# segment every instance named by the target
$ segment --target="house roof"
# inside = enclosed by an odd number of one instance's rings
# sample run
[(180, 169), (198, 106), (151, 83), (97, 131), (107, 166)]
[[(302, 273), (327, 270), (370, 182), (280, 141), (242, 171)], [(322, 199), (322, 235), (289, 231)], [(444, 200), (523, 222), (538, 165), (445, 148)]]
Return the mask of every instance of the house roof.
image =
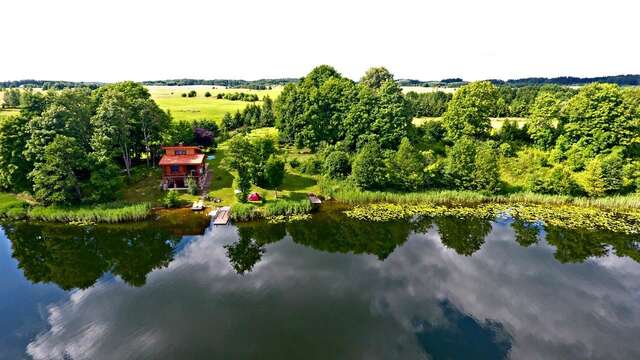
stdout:
[(159, 163), (160, 166), (171, 165), (197, 165), (201, 164), (204, 160), (205, 154), (188, 154), (186, 155), (163, 155)]

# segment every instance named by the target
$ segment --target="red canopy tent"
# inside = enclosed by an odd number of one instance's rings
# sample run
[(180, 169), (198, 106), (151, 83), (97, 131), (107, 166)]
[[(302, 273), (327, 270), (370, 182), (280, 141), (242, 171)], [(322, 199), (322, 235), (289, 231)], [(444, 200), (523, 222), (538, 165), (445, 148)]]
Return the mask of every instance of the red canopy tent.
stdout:
[(248, 196), (248, 201), (260, 201), (262, 199), (259, 193), (255, 192), (254, 192), (249, 195)]

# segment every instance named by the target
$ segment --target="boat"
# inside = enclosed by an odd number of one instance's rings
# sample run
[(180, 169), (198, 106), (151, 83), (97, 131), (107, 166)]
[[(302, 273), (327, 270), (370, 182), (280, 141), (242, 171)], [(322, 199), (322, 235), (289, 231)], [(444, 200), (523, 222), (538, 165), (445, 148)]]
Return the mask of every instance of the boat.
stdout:
[(197, 200), (199, 201), (194, 202), (191, 208), (192, 211), (201, 211), (205, 208), (204, 203), (202, 200)]

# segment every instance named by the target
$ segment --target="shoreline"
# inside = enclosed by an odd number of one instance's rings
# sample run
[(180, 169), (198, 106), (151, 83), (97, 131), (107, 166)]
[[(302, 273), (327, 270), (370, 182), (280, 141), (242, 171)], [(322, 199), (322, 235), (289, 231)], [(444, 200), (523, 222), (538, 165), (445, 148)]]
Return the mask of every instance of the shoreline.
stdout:
[[(489, 196), (474, 192), (435, 192), (411, 193), (359, 192), (357, 196), (345, 196), (339, 191), (333, 193), (319, 208), (307, 207), (291, 207), (270, 211), (266, 206), (238, 203), (232, 205), (232, 220), (239, 223), (253, 221), (284, 222), (310, 220), (316, 212), (343, 212), (347, 216), (357, 220), (373, 222), (408, 220), (417, 216), (427, 216), (431, 217), (450, 216), (461, 218), (472, 217), (493, 220), (506, 216), (517, 220), (529, 222), (541, 222), (545, 224), (575, 229), (602, 230), (628, 234), (640, 234), (640, 209), (637, 205), (638, 197), (634, 195), (595, 199), (563, 197), (533, 194), (521, 194)], [(152, 207), (147, 203), (117, 203), (78, 207), (33, 207), (11, 194), (3, 194), (5, 201), (0, 208), (0, 219), (83, 225), (88, 224), (123, 224), (141, 222), (154, 219), (169, 222), (178, 226), (188, 218), (208, 218), (207, 213), (216, 206), (209, 203), (202, 211), (193, 211), (188, 207), (170, 208)], [(9, 195), (13, 200), (8, 207), (6, 199)]]

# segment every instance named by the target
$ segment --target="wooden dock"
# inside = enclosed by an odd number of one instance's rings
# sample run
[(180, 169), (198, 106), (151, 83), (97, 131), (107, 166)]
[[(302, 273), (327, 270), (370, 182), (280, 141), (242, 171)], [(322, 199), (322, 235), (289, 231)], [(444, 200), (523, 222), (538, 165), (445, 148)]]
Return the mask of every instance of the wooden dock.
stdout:
[(311, 193), (308, 194), (309, 201), (310, 201), (312, 205), (320, 205), (322, 202), (315, 194)]
[(230, 207), (223, 207), (215, 211), (215, 215), (212, 211), (213, 223), (215, 225), (224, 225), (228, 224), (230, 216)]

